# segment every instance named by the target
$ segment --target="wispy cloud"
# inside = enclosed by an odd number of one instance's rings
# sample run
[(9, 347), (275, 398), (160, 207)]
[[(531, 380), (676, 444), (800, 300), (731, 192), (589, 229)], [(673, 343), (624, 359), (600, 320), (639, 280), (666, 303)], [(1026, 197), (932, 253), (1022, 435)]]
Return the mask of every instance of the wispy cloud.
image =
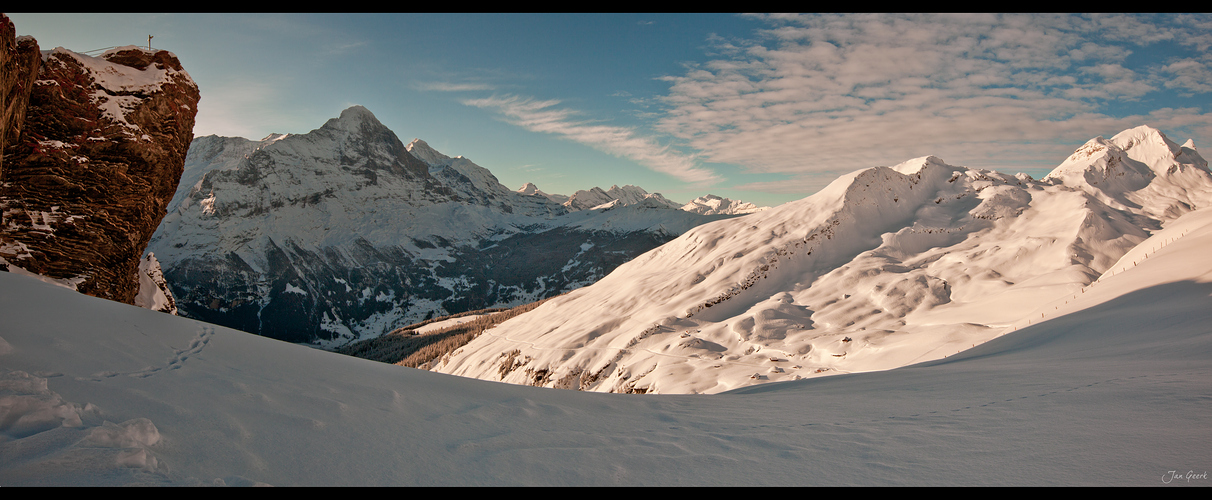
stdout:
[(332, 42), (325, 44), (322, 48), (321, 55), (328, 56), (337, 56), (344, 55), (357, 50), (363, 50), (371, 45), (370, 43), (364, 40), (349, 42)]
[(494, 86), (484, 83), (461, 83), (439, 82), (422, 82), (416, 84), (415, 89), (423, 91), (458, 92), (469, 91), (475, 91), (494, 90)]
[(656, 171), (667, 174), (686, 182), (707, 185), (721, 180), (716, 174), (697, 165), (694, 159), (639, 133), (632, 128), (598, 124), (585, 120), (576, 119), (577, 111), (559, 107), (560, 100), (539, 100), (511, 95), (507, 96), (463, 100), (464, 104), (494, 111), (503, 115), (508, 122), (534, 132), (550, 133), (594, 148), (605, 153), (635, 161)]
[(1063, 158), (1072, 142), (1146, 123), (1160, 128), (1212, 126), (1212, 116), (1199, 109), (1162, 109), (1146, 115), (1114, 117), (1106, 113), (1108, 103), (1135, 100), (1165, 87), (1199, 94), (1212, 91), (1209, 57), (1156, 62), (1150, 71), (1132, 71), (1124, 66), (1132, 49), (1148, 42), (1164, 41), (1198, 48), (1212, 42), (1204, 31), (1208, 16), (1153, 24), (1149, 19), (1130, 16), (976, 15), (891, 15), (765, 16), (771, 27), (754, 40), (715, 40), (716, 59), (691, 67), (681, 76), (666, 77), (672, 87), (663, 100), (668, 109), (657, 128), (689, 142), (705, 160), (738, 164), (754, 171), (795, 174), (886, 165), (929, 154), (975, 166), (1002, 161), (1028, 163), (1041, 159)]

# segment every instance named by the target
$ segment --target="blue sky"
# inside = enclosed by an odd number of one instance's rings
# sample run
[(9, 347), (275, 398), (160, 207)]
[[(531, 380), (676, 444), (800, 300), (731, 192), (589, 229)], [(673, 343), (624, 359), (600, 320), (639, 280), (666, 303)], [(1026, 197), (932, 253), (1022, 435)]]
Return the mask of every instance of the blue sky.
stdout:
[(1143, 16), (991, 15), (460, 14), (9, 14), (19, 33), (35, 36), (43, 50), (61, 46), (78, 52), (145, 42), (176, 53), (203, 93), (194, 134), (260, 138), (271, 133), (306, 133), (353, 104), (364, 105), (406, 142), (419, 137), (444, 154), (465, 156), (491, 171), (510, 189), (532, 181), (546, 192), (567, 194), (595, 186), (634, 184), (683, 203), (706, 192), (771, 206), (808, 196), (844, 172), (933, 154), (952, 164), (1028, 173), (1038, 178), (1085, 141), (1144, 124), (1158, 127), (1179, 144), (1190, 138), (1206, 150), (1212, 136), (1212, 16), (1170, 14)]

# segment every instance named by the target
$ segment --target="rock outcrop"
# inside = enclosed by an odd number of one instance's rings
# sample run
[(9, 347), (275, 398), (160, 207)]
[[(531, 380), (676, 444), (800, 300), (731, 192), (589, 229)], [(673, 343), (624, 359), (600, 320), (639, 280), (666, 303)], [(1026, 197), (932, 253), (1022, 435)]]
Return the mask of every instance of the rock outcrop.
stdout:
[[(40, 59), (27, 56), (39, 52), (33, 39), (11, 40), (11, 21), (1, 21), (6, 37), (0, 50), (20, 64), (14, 80), (7, 69), (3, 75), (4, 117), (17, 119), (4, 122), (4, 158), (0, 191), (0, 271), (16, 268), (67, 284), (86, 294), (132, 304), (139, 291), (140, 258), (176, 190), (190, 143), (200, 91), (172, 52), (128, 46), (110, 50), (95, 58), (60, 48), (41, 52)], [(21, 95), (23, 82), (33, 82), (23, 110)], [(32, 60), (37, 78), (24, 77)]]
[[(9, 18), (0, 13), (0, 152), (3, 152), (3, 147), (17, 138), (23, 125), (31, 91), (33, 87), (41, 60), (39, 48), (35, 40), (30, 37), (16, 37), (15, 27)], [(4, 180), (4, 166), (3, 155), (0, 155), (0, 183)]]

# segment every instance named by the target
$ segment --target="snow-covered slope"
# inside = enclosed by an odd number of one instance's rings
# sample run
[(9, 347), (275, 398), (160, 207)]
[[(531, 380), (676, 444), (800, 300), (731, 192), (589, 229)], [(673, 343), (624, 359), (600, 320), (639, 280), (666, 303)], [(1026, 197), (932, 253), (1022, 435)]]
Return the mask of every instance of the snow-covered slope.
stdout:
[(1043, 304), (1049, 317), (947, 359), (886, 371), (762, 385), (714, 396), (641, 396), (560, 391), (471, 380), (351, 358), (82, 295), (11, 273), (0, 273), (0, 473), (0, 486), (47, 485), (588, 485), (723, 486), (832, 485), (1042, 485), (1205, 486), (1212, 378), (1212, 275), (1212, 211), (1200, 210), (1173, 221), (1123, 258), (1124, 271), (1105, 275), (1085, 292)]
[[(488, 331), (433, 369), (447, 373), (514, 383), (607, 392), (714, 393), (758, 383), (891, 368), (951, 355), (1055, 314), (1046, 306), (1063, 297), (1078, 295), (1154, 232), (1185, 212), (1212, 205), (1212, 180), (1205, 161), (1191, 148), (1177, 148), (1156, 129), (1140, 128), (1119, 135), (1111, 141), (1093, 140), (1044, 180), (948, 165), (936, 157), (917, 158), (893, 167), (874, 167), (843, 176), (814, 196), (755, 214), (700, 226), (624, 265), (592, 286), (569, 293)], [(1113, 178), (1125, 167), (1133, 172), (1110, 184), (1102, 182), (1110, 164)]]
[(467, 159), (442, 154), (418, 139), (405, 145), (368, 110), (357, 105), (308, 134), (272, 135), (260, 141), (212, 136), (195, 139), (174, 201), (148, 247), (159, 258), (182, 315), (285, 340), (331, 346), (379, 334), (434, 316), (484, 308), (520, 305), (592, 283), (621, 263), (719, 215), (707, 216), (642, 204), (572, 213), (556, 201), (506, 189), (490, 172)]

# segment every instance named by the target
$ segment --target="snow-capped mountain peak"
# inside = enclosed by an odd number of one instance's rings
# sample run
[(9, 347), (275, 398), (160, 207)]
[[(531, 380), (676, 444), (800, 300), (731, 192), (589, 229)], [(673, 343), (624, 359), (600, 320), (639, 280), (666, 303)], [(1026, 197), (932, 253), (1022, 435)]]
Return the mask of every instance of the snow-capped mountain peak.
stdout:
[(348, 132), (359, 132), (363, 126), (375, 126), (382, 127), (382, 125), (372, 112), (362, 106), (355, 105), (343, 110), (337, 118), (329, 119), (320, 129), (347, 131)]
[(1182, 153), (1180, 146), (1172, 141), (1159, 130), (1146, 125), (1138, 127), (1121, 132), (1113, 137), (1111, 141), (1125, 151), (1133, 151), (1133, 156), (1145, 163), (1152, 165), (1164, 159), (1172, 159)]
[(702, 214), (744, 214), (756, 212), (768, 209), (770, 207), (759, 207), (751, 203), (744, 202), (737, 200), (732, 200), (711, 194), (696, 198), (680, 208), (685, 211)]
[(1099, 137), (1092, 139), (1078, 149), (1059, 166), (1045, 177), (1045, 181), (1081, 190), (1118, 209), (1137, 207), (1155, 218), (1170, 218), (1203, 205), (1207, 195), (1212, 194), (1206, 160), (1197, 153), (1191, 140), (1186, 141), (1191, 147), (1179, 146), (1154, 127), (1142, 126), (1121, 132), (1109, 140)]
[(541, 190), (534, 184), (528, 182), (516, 192), (525, 196), (540, 196), (556, 203), (563, 204), (568, 201), (569, 197), (564, 195), (547, 193)]
[(620, 206), (634, 205), (647, 200), (651, 200), (661, 206), (668, 208), (680, 208), (680, 204), (670, 201), (658, 193), (649, 193), (642, 188), (632, 185), (622, 186), (612, 185), (609, 190), (604, 190), (599, 187), (595, 187), (589, 190), (579, 190), (567, 199), (563, 204), (573, 211), (594, 209), (608, 205), (612, 202), (617, 200)]
[(524, 186), (517, 190), (518, 193), (526, 195), (544, 195), (545, 193), (538, 189), (538, 187), (532, 183), (527, 182)]

